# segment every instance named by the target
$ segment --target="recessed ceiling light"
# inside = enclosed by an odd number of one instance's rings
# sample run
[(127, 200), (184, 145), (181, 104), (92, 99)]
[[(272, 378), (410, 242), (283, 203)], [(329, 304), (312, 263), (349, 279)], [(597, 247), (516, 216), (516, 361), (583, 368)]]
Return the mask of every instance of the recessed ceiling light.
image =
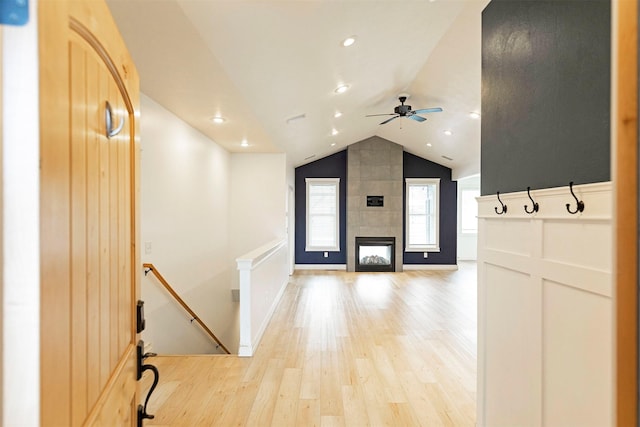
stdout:
[(335, 141), (334, 143), (331, 144), (332, 147), (336, 145)]
[(246, 139), (243, 139), (241, 145), (243, 147), (248, 147), (249, 145)]
[(332, 136), (334, 136), (338, 134), (339, 133), (338, 130), (334, 129), (332, 129)]
[(342, 46), (347, 47), (351, 46), (355, 43), (356, 39), (355, 36), (351, 36), (349, 37), (348, 37), (342, 41)]
[(444, 133), (445, 135), (450, 136), (452, 135), (452, 131), (450, 130), (445, 130)]
[(432, 147), (432, 144), (431, 143), (427, 143), (426, 146), (428, 147)]
[(215, 124), (221, 124), (225, 122), (226, 120), (224, 117), (220, 116), (215, 116), (211, 118), (210, 121)]
[(349, 85), (344, 84), (339, 86), (335, 89), (335, 92), (340, 94), (345, 92), (349, 89)]
[(479, 113), (474, 111), (475, 112), (470, 112), (469, 115), (471, 118), (476, 119), (480, 118), (480, 114)]
[(342, 112), (338, 111), (337, 110), (334, 114), (334, 117), (337, 118), (341, 117), (342, 116)]

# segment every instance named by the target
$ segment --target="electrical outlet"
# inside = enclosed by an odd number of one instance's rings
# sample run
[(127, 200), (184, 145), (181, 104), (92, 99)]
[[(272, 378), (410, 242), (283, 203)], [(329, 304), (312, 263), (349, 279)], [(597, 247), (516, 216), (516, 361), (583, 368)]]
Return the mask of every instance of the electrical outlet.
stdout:
[(328, 252), (324, 252), (324, 258), (328, 258)]
[(428, 252), (424, 252), (423, 255), (424, 258), (428, 258)]
[(152, 242), (149, 241), (144, 243), (145, 250), (145, 254), (151, 254), (152, 252)]

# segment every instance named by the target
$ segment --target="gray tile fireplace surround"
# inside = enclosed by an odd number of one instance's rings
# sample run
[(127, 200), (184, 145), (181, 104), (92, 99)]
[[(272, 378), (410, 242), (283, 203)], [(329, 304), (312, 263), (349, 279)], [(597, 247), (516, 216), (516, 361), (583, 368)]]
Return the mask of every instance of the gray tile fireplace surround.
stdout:
[[(395, 272), (402, 271), (403, 245), (402, 227), (403, 223), (403, 147), (378, 137), (373, 137), (348, 147), (347, 168), (347, 271), (355, 272), (355, 237), (395, 237)], [(383, 196), (383, 206), (367, 206), (367, 196)]]

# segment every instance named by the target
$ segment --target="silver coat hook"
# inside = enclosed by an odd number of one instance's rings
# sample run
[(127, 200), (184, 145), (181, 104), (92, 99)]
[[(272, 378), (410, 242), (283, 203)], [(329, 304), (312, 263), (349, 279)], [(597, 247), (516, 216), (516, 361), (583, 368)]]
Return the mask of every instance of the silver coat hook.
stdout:
[(124, 125), (124, 117), (121, 117), (119, 125), (115, 128), (116, 129), (112, 128), (113, 124), (113, 112), (110, 103), (106, 100), (105, 113), (105, 123), (106, 135), (108, 139), (109, 139), (117, 135), (122, 129)]

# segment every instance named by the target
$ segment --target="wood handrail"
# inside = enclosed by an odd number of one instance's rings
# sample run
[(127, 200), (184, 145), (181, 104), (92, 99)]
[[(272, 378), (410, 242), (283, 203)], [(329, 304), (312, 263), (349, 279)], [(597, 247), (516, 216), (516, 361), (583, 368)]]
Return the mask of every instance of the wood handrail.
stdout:
[(186, 303), (175, 291), (171, 286), (157, 270), (153, 264), (148, 263), (144, 263), (143, 266), (146, 269), (145, 274), (151, 271), (154, 275), (173, 297), (177, 301), (181, 304), (181, 305), (192, 317), (192, 321), (196, 320), (199, 324), (214, 341), (228, 354), (230, 354), (229, 350), (225, 347), (215, 335), (202, 321), (195, 313)]

